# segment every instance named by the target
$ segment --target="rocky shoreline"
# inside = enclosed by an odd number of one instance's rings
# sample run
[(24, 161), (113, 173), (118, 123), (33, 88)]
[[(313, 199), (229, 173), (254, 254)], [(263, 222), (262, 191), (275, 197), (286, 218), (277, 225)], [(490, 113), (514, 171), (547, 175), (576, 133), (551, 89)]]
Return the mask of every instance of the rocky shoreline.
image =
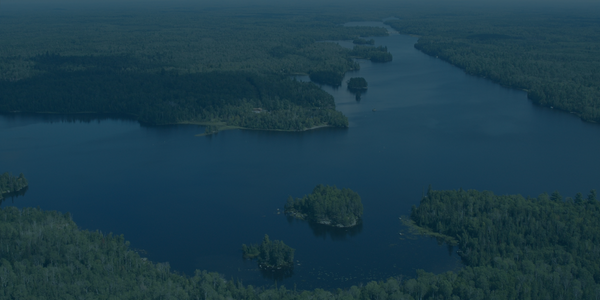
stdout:
[[(318, 220), (314, 220), (315, 223), (328, 226), (340, 228), (348, 228), (356, 226), (358, 224), (358, 220), (356, 218), (350, 225), (336, 224), (332, 224), (331, 220), (327, 219), (320, 219)], [(284, 211), (285, 214), (301, 220), (307, 220), (307, 214), (303, 214), (294, 210), (287, 210), (289, 211)]]

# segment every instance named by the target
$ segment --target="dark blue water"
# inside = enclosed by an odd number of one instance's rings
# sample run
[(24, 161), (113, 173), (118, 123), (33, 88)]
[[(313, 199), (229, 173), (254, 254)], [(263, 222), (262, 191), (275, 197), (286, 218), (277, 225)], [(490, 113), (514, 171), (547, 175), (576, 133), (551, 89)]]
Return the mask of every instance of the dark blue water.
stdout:
[[(133, 247), (146, 250), (149, 259), (159, 262), (169, 261), (174, 270), (190, 274), (196, 269), (216, 271), (254, 285), (273, 284), (272, 280), (263, 278), (255, 263), (241, 260), (241, 243), (259, 243), (265, 233), (295, 248), (298, 262), (293, 276), (278, 283), (301, 288), (323, 288), (342, 287), (398, 275), (415, 276), (415, 269), (438, 272), (460, 268), (459, 259), (453, 251), (429, 238), (400, 239), (398, 232), (406, 232), (397, 217), (409, 214), (411, 206), (418, 203), (424, 189), (430, 184), (436, 189), (470, 189), (491, 190), (498, 194), (520, 194), (533, 196), (558, 189), (565, 196), (600, 188), (600, 161), (597, 154), (600, 147), (600, 126), (583, 122), (571, 115), (533, 106), (524, 92), (503, 88), (486, 80), (467, 76), (461, 70), (414, 50), (415, 37), (400, 35), (375, 38), (377, 45), (387, 45), (394, 57), (394, 62), (379, 65), (360, 60), (362, 70), (346, 76), (363, 76), (369, 83), (369, 89), (359, 101), (343, 87), (336, 89), (322, 87), (334, 95), (339, 109), (350, 118), (350, 128), (294, 133), (255, 131), (225, 131), (209, 137), (195, 137), (204, 128), (196, 126), (145, 127), (125, 119), (70, 117), (82, 121), (66, 122), (64, 116), (0, 115), (0, 170), (26, 174), (31, 186), (25, 195), (1, 205), (32, 206), (72, 213), (80, 228), (123, 234)], [(365, 210), (363, 226), (357, 230), (329, 232), (277, 215), (288, 196), (300, 197), (309, 193), (317, 183), (350, 188), (361, 195)]]

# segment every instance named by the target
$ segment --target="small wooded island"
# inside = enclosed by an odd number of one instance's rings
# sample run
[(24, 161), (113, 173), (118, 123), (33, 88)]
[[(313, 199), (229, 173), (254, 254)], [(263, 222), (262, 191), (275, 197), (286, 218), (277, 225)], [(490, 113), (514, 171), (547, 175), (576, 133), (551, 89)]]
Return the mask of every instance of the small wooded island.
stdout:
[(4, 199), (3, 198), (2, 194), (14, 193), (18, 192), (22, 190), (28, 186), (28, 182), (22, 173), (17, 177), (12, 175), (7, 172), (3, 173), (5, 174), (0, 175), (0, 200)]
[(284, 210), (286, 214), (300, 219), (304, 219), (321, 224), (338, 227), (351, 227), (358, 224), (363, 214), (363, 206), (359, 195), (355, 192), (347, 188), (341, 190), (334, 186), (324, 186), (320, 184), (316, 186), (311, 194), (294, 200), (290, 195), (285, 205)]
[(243, 259), (257, 259), (259, 268), (264, 269), (278, 269), (293, 268), (294, 251), (296, 250), (278, 240), (270, 241), (270, 240), (267, 234), (260, 245), (252, 244), (249, 246), (242, 244)]
[(347, 82), (347, 87), (350, 91), (357, 92), (365, 91), (367, 88), (368, 84), (366, 80), (362, 77), (352, 77), (354, 78), (350, 78)]

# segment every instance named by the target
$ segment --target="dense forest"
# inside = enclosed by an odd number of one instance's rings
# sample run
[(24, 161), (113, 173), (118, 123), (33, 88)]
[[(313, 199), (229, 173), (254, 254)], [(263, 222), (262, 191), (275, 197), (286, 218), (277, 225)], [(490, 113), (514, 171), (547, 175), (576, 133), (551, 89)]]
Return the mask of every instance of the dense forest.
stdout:
[[(467, 267), (457, 274), (457, 280), (453, 285), (453, 293), (473, 300), (476, 294), (478, 299), (597, 299), (600, 295), (600, 203), (593, 189), (586, 198), (580, 192), (573, 198), (563, 199), (559, 192), (541, 195), (536, 198), (525, 198), (519, 195), (499, 196), (490, 192), (468, 191), (429, 191), (418, 207), (413, 207), (411, 217), (415, 224), (459, 240), (459, 253)], [(434, 289), (429, 289), (429, 294), (433, 293)], [(470, 284), (469, 288), (460, 286)]]
[(358, 224), (363, 214), (363, 206), (359, 195), (355, 192), (347, 188), (341, 190), (334, 186), (324, 186), (320, 184), (315, 187), (312, 193), (301, 198), (294, 199), (290, 196), (287, 201), (284, 208), (284, 212), (289, 215), (302, 219), (321, 224), (339, 227), (351, 227)]
[[(134, 116), (141, 122), (153, 124), (192, 122), (226, 122), (228, 126), (262, 129), (299, 130), (321, 125), (347, 127), (347, 118), (335, 109), (334, 98), (312, 83), (299, 82), (282, 75), (263, 75), (247, 72), (212, 72), (181, 74), (164, 70), (156, 74), (121, 71), (128, 66), (137, 66), (138, 60), (124, 57), (111, 58), (101, 57), (65, 57), (58, 55), (43, 55), (35, 58), (41, 69), (48, 73), (12, 82), (0, 82), (3, 93), (0, 97), (0, 111), (71, 112), (89, 112), (120, 113)], [(77, 65), (86, 70), (64, 71), (70, 65)], [(254, 108), (260, 108), (262, 113), (255, 113)]]
[(265, 235), (260, 245), (252, 244), (248, 246), (244, 244), (242, 246), (243, 259), (257, 259), (258, 264), (260, 269), (272, 269), (293, 268), (294, 264), (294, 254), (295, 250), (281, 241), (277, 240), (271, 241), (267, 235)]
[(28, 182), (22, 173), (18, 177), (12, 175), (5, 171), (0, 177), (0, 203), (3, 198), (3, 194), (15, 193), (20, 191), (28, 187)]
[(362, 58), (371, 60), (373, 62), (389, 62), (393, 59), (392, 55), (388, 51), (386, 46), (381, 46), (375, 47), (373, 46), (355, 45), (350, 53), (353, 57), (358, 58)]
[[(325, 18), (300, 14), (266, 17), (262, 14), (217, 13), (204, 11), (190, 12), (163, 12), (147, 11), (128, 14), (85, 14), (63, 18), (60, 12), (16, 17), (3, 20), (0, 33), (4, 38), (0, 52), (0, 112), (112, 113), (128, 115), (148, 124), (194, 123), (207, 125), (224, 124), (229, 127), (284, 130), (303, 130), (321, 126), (347, 127), (348, 121), (335, 107), (333, 98), (313, 84), (290, 80), (291, 75), (309, 74), (313, 77), (322, 74), (337, 74), (340, 83), (344, 73), (359, 68), (350, 50), (324, 40), (350, 40), (365, 36), (387, 36), (386, 29), (369, 27), (344, 27), (339, 17)], [(99, 26), (108, 23), (120, 26)]]
[(546, 11), (533, 13), (499, 11), (495, 13), (473, 10), (457, 12), (415, 14), (387, 22), (392, 27), (402, 33), (414, 34), (420, 36), (415, 47), (427, 54), (444, 60), (463, 69), (466, 73), (487, 78), (508, 87), (525, 90), (529, 99), (540, 105), (576, 114), (586, 121), (600, 122), (600, 38), (597, 14), (572, 9), (550, 12)]
[(318, 84), (324, 84), (329, 85), (333, 87), (339, 87), (342, 83), (344, 76), (344, 72), (326, 71), (310, 71), (309, 76), (310, 80)]
[[(373, 40), (367, 41), (363, 39), (354, 40), (354, 43), (360, 45), (355, 46), (352, 50), (347, 53), (354, 58), (368, 59), (374, 62), (379, 62), (383, 63), (392, 61), (393, 57), (388, 51), (386, 46), (365, 46), (365, 44), (371, 45), (375, 42)], [(314, 82), (320, 84), (326, 84), (335, 87), (341, 86), (345, 71), (319, 70), (309, 72), (309, 78)]]

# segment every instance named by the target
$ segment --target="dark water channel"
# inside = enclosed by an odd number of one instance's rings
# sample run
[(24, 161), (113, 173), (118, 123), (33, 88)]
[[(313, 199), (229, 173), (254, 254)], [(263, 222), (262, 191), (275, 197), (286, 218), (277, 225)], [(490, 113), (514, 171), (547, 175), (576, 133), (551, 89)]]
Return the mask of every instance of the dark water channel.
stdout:
[[(343, 287), (398, 275), (414, 276), (417, 268), (435, 273), (462, 267), (455, 251), (428, 238), (401, 239), (398, 232), (406, 232), (397, 217), (409, 214), (411, 206), (418, 203), (424, 188), (431, 183), (435, 189), (472, 189), (491, 190), (498, 194), (520, 194), (533, 196), (558, 189), (565, 196), (600, 188), (600, 137), (600, 125), (584, 123), (574, 116), (531, 105), (524, 92), (503, 88), (486, 80), (465, 75), (461, 70), (419, 52), (412, 47), (417, 38), (396, 34), (375, 39), (377, 45), (387, 45), (394, 57), (394, 62), (379, 65), (360, 60), (362, 69), (346, 77), (362, 76), (369, 82), (369, 89), (358, 102), (344, 86), (338, 89), (322, 87), (335, 96), (338, 107), (350, 120), (350, 129), (323, 129), (310, 132), (290, 133), (255, 131), (225, 131), (209, 137), (195, 137), (204, 128), (196, 126), (144, 127), (133, 121), (105, 117), (85, 119), (66, 116), (0, 115), (0, 170), (26, 174), (31, 185), (25, 196), (6, 201), (1, 205), (38, 206), (47, 210), (70, 211), (80, 228), (125, 235), (133, 247), (146, 250), (148, 259), (159, 262), (169, 261), (173, 270), (190, 274), (196, 269), (216, 271), (254, 285), (273, 284), (272, 280), (263, 277), (253, 262), (244, 262), (241, 257), (240, 244), (260, 242), (265, 233), (295, 248), (297, 263), (292, 277), (278, 283), (299, 288), (326, 288)], [(302, 222), (292, 221), (277, 213), (289, 195), (297, 197), (310, 193), (314, 186), (321, 183), (351, 188), (362, 196), (365, 214), (362, 227), (348, 231), (332, 231)]]

